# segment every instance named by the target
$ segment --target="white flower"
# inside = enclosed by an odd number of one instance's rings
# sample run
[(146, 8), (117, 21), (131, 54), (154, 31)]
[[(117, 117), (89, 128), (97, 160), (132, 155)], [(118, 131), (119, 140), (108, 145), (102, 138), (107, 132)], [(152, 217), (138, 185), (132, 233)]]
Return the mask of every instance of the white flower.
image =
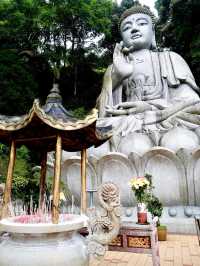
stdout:
[(60, 192), (60, 200), (65, 201), (66, 201), (66, 200), (65, 196), (63, 192)]

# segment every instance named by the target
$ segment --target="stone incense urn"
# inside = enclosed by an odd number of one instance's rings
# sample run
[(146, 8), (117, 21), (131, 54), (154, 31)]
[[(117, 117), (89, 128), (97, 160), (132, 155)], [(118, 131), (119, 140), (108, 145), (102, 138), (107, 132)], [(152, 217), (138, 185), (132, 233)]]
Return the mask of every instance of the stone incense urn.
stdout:
[(78, 230), (85, 226), (86, 220), (84, 216), (78, 215), (70, 215), (70, 219), (68, 221), (60, 222), (59, 224), (45, 223), (32, 223), (14, 222), (14, 218), (8, 218), (0, 221), (0, 230), (9, 233), (0, 237), (0, 265), (3, 266), (70, 266), (85, 266), (89, 265), (89, 259), (85, 240), (78, 232)]
[[(107, 249), (107, 245), (117, 236), (120, 226), (120, 201), (119, 190), (117, 186), (111, 182), (107, 182), (99, 187), (98, 192), (100, 208), (92, 214), (90, 218), (84, 215), (64, 214), (60, 214), (58, 224), (53, 224), (51, 218), (51, 214), (46, 214), (40, 213), (29, 215), (23, 215), (2, 219), (0, 222), (0, 232), (7, 232), (0, 237), (0, 266), (85, 266), (89, 266), (89, 256), (95, 257), (104, 256)], [(86, 239), (79, 234), (79, 230), (86, 227), (88, 227), (89, 235)]]

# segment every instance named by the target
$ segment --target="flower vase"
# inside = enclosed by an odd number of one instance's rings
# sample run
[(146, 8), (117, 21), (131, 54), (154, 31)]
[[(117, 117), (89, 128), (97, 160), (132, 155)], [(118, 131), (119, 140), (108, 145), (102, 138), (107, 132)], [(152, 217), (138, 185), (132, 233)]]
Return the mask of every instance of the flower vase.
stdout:
[(147, 224), (147, 208), (145, 203), (137, 203), (137, 214), (138, 224)]

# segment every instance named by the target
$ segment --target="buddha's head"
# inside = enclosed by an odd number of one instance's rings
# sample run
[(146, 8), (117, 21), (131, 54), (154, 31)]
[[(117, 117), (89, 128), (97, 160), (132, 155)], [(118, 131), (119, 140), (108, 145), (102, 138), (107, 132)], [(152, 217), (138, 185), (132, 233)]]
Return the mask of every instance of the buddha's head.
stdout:
[(134, 50), (149, 49), (155, 49), (156, 47), (155, 36), (155, 17), (148, 7), (136, 5), (131, 8), (126, 10), (121, 16), (119, 26), (123, 42), (124, 47)]

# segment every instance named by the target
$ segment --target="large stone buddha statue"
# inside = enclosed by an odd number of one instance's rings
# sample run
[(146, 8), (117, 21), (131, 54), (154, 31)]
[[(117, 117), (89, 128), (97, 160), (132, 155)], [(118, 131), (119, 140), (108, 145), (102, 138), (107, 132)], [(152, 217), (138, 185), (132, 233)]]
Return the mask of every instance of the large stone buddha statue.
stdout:
[[(116, 45), (113, 57), (113, 64), (109, 66), (105, 74), (102, 91), (98, 99), (99, 118), (98, 122), (100, 126), (113, 125), (113, 137), (101, 146), (97, 148), (91, 148), (88, 152), (87, 177), (87, 191), (93, 193), (101, 183), (111, 181), (119, 186), (122, 206), (132, 208), (124, 211), (125, 215), (129, 216), (129, 212), (136, 203), (129, 185), (130, 178), (143, 175), (147, 173), (152, 175), (155, 195), (160, 199), (164, 206), (164, 213), (162, 223), (167, 224), (169, 231), (179, 233), (195, 233), (194, 220), (191, 213), (200, 213), (200, 180), (199, 176), (200, 170), (200, 99), (198, 95), (199, 89), (187, 64), (181, 56), (166, 49), (158, 50), (156, 46), (155, 35), (155, 20), (153, 15), (147, 7), (135, 6), (122, 15), (119, 26), (122, 38), (122, 42)], [(80, 174), (80, 157), (65, 154), (62, 167), (62, 177), (76, 198), (81, 194), (77, 190), (81, 178), (77, 178)], [(132, 213), (131, 222), (137, 214)]]
[[(176, 53), (169, 51), (169, 49), (158, 50), (156, 46), (155, 35), (155, 17), (147, 7), (143, 6), (135, 6), (123, 12), (119, 25), (122, 41), (116, 45), (113, 56), (113, 64), (109, 66), (105, 74), (104, 79), (103, 88), (97, 103), (100, 117), (108, 117), (111, 119), (102, 119), (102, 123), (108, 123), (112, 122), (114, 129), (114, 134), (120, 136), (124, 136), (134, 132), (168, 132), (168, 137), (163, 140), (164, 142), (169, 141), (169, 147), (171, 147), (170, 141), (174, 142), (173, 133), (179, 134), (184, 139), (189, 139), (187, 141), (190, 149), (190, 140), (197, 140), (197, 137), (194, 138), (193, 131), (200, 126), (200, 100), (198, 95), (199, 89), (187, 64), (181, 56)], [(168, 131), (173, 129), (174, 132)]]

